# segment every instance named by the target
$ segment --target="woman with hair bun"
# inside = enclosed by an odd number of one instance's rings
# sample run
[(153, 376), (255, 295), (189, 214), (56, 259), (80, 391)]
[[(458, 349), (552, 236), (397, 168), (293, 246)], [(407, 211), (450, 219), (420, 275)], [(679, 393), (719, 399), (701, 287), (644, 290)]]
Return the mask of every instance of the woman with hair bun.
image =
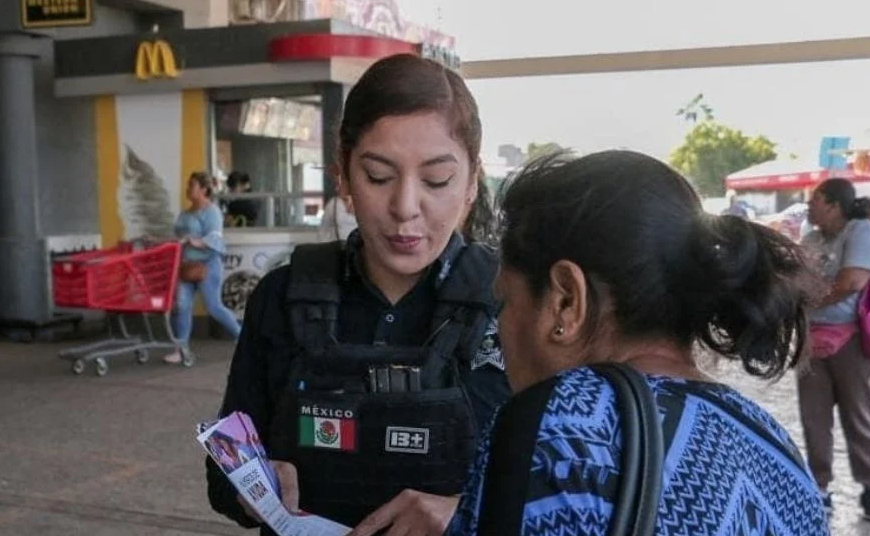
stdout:
[[(606, 534), (690, 534), (808, 536), (829, 534), (820, 494), (798, 450), (784, 429), (769, 414), (728, 386), (714, 381), (700, 369), (693, 351), (699, 344), (721, 357), (741, 363), (748, 375), (776, 379), (801, 360), (806, 340), (807, 274), (798, 246), (774, 231), (734, 216), (707, 216), (690, 183), (666, 165), (648, 156), (628, 151), (609, 151), (576, 158), (557, 155), (532, 163), (508, 186), (502, 205), (501, 267), (495, 288), (504, 305), (498, 321), (508, 378), (515, 396), (502, 407), (482, 445), (448, 536)], [(635, 479), (624, 448), (632, 427), (624, 418), (628, 407), (605, 371), (619, 370), (636, 379), (637, 393), (647, 392), (648, 433), (638, 452), (654, 470), (641, 482), (645, 493), (626, 491), (629, 503), (621, 503), (620, 492)], [(631, 525), (616, 525), (639, 512), (648, 514), (648, 532)], [(646, 510), (632, 503), (647, 497)], [(655, 444), (661, 445), (660, 457), (653, 456)]]
[(870, 519), (870, 360), (863, 353), (859, 338), (857, 305), (860, 293), (870, 281), (870, 203), (867, 198), (857, 198), (854, 185), (846, 179), (834, 178), (824, 182), (817, 187), (809, 203), (808, 220), (816, 228), (801, 241), (813, 269), (826, 281), (825, 294), (810, 314), (813, 355), (808, 372), (800, 376), (798, 381), (801, 415), (810, 467), (824, 495), (825, 506), (830, 511), (834, 507), (828, 487), (833, 479), (832, 465), (833, 451), (833, 410), (837, 405), (845, 436), (853, 478), (864, 487), (859, 501), (865, 517)]

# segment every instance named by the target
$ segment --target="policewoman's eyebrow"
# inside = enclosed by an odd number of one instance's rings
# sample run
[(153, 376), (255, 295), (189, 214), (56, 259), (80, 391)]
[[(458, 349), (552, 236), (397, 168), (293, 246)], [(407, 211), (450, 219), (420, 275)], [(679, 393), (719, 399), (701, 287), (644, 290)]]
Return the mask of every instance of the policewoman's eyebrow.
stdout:
[[(397, 169), (398, 165), (392, 160), (382, 155), (370, 151), (366, 151), (360, 155), (360, 159), (371, 160), (388, 166)], [(447, 153), (428, 159), (422, 163), (422, 167), (432, 166), (444, 163), (458, 163), (458, 161), (454, 155)]]

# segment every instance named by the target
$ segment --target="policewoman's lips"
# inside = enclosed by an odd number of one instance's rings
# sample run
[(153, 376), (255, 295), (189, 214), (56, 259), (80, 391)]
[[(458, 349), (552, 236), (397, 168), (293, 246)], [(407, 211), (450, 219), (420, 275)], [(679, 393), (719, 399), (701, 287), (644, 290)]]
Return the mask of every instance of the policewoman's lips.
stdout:
[(416, 235), (392, 235), (387, 237), (387, 241), (393, 251), (399, 254), (408, 255), (416, 253), (416, 252), (423, 241), (423, 237)]

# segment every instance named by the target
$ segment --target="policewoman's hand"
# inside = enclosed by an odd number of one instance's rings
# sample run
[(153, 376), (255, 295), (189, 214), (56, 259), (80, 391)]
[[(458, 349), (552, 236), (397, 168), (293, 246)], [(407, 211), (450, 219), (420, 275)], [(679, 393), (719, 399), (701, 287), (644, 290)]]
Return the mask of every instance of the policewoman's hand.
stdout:
[(412, 490), (405, 490), (389, 502), (364, 519), (348, 536), (373, 536), (383, 529), (389, 529), (383, 534), (387, 536), (441, 536), (447, 528), (458, 506), (459, 498), (432, 495)]
[[(294, 465), (291, 462), (271, 460), (270, 461), (279, 481), (282, 502), (289, 512), (296, 513), (299, 509), (299, 495), (297, 473)], [(241, 495), (237, 495), (237, 499), (244, 509), (247, 515), (258, 522), (263, 523), (262, 518), (255, 512)]]

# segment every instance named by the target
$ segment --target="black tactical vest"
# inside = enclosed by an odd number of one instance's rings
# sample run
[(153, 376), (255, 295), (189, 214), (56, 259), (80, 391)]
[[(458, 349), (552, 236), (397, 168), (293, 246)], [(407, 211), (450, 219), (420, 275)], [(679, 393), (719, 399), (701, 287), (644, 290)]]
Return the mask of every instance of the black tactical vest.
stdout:
[(293, 462), (297, 468), (301, 509), (352, 526), (407, 488), (439, 495), (460, 494), (474, 452), (480, 424), (476, 419), (475, 403), (469, 396), (463, 381), (471, 371), (469, 362), (479, 348), (497, 307), (491, 289), (498, 263), (492, 252), (477, 244), (467, 245), (458, 255), (447, 278), (439, 286), (430, 339), (422, 348), (369, 345), (346, 345), (338, 342), (336, 328), (340, 298), (339, 282), (346, 267), (342, 243), (299, 245), (293, 253), (291, 279), (286, 296), (292, 333), (301, 349), (293, 358), (293, 373), (271, 424), (271, 458)]

